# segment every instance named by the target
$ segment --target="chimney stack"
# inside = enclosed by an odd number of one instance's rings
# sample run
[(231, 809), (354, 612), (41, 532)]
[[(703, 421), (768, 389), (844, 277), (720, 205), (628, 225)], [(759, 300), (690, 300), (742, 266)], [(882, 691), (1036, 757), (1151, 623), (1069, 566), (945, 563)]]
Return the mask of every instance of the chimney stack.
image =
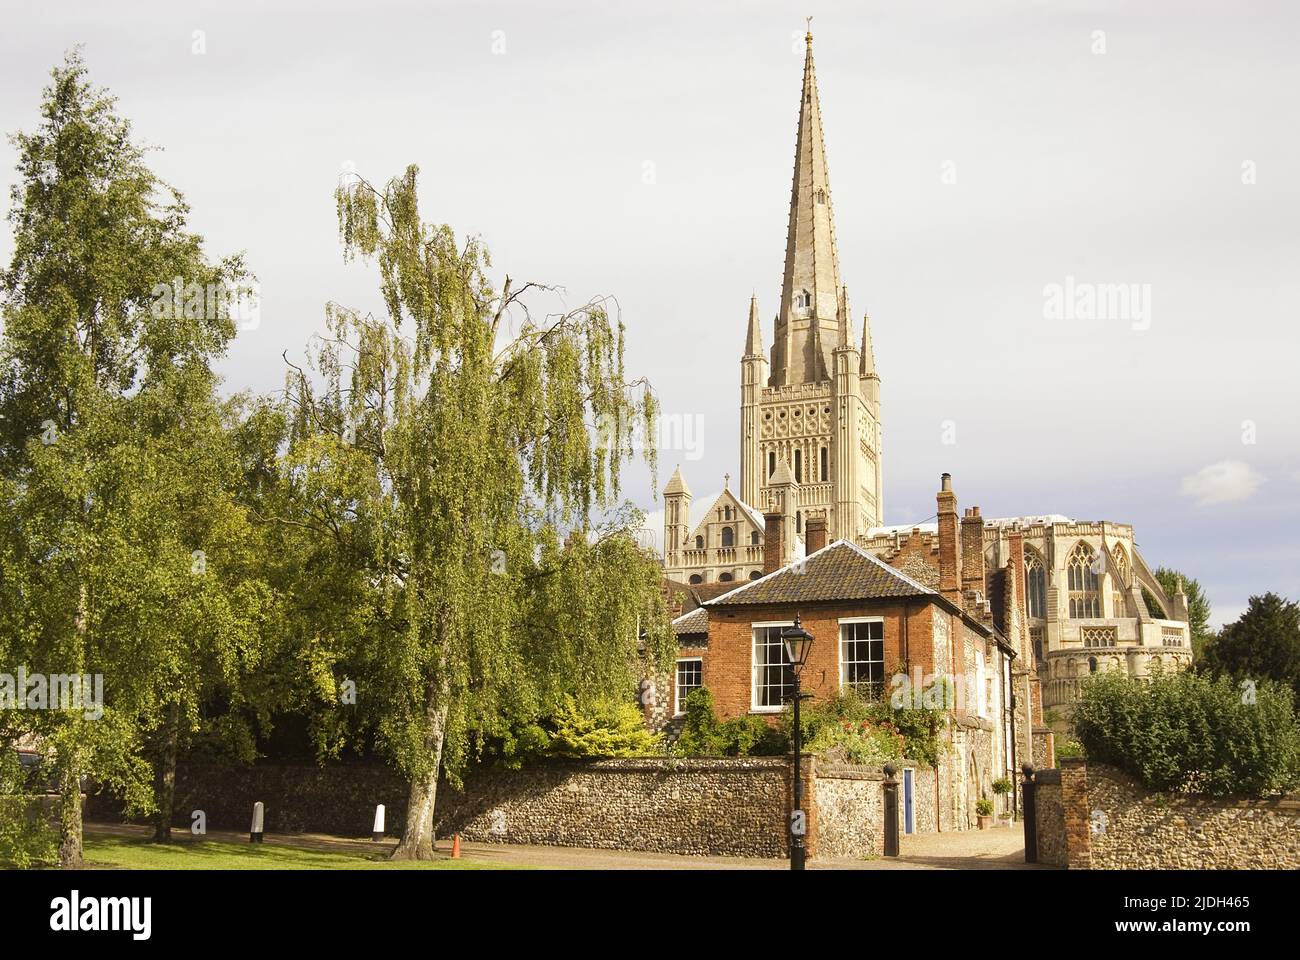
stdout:
[(810, 554), (825, 547), (827, 543), (827, 521), (824, 515), (816, 515), (808, 518), (805, 524), (805, 555)]
[(941, 478), (941, 488), (937, 495), (939, 555), (939, 588), (941, 595), (960, 606), (962, 593), (961, 578), (961, 546), (958, 530), (957, 502), (952, 487), (950, 474), (944, 473)]
[(967, 509), (961, 521), (961, 547), (960, 554), (962, 569), (961, 575), (963, 591), (986, 592), (985, 561), (983, 546), (983, 521), (979, 507), (975, 506)]
[(783, 515), (772, 504), (764, 515), (765, 526), (764, 535), (764, 556), (763, 571), (765, 575), (774, 572), (782, 566), (784, 521)]

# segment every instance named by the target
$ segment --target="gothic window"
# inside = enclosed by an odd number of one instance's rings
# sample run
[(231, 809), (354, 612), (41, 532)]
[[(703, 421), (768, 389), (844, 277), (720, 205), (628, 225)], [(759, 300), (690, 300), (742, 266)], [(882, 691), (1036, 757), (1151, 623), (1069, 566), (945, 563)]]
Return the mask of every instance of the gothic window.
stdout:
[(801, 511), (796, 511), (796, 533), (802, 534), (802, 530)]
[(768, 471), (769, 479), (772, 477), (775, 471), (776, 461), (775, 452), (769, 452), (768, 459)]
[(1112, 580), (1113, 584), (1112, 609), (1112, 616), (1121, 617), (1126, 615), (1127, 605), (1125, 595), (1130, 579), (1127, 558), (1123, 547), (1117, 542), (1112, 549)]
[(734, 531), (732, 527), (723, 527), (721, 535), (721, 543), (722, 547), (730, 547), (734, 546)]
[(820, 448), (820, 478), (823, 483), (828, 480), (828, 449), (824, 446)]
[(795, 307), (805, 309), (811, 308), (812, 304), (812, 297), (808, 290), (803, 290), (794, 295)]
[(696, 549), (704, 549), (704, 536), (696, 536), (695, 543)]
[(1090, 673), (1096, 673), (1098, 668), (1098, 660), (1094, 657), (1090, 657), (1088, 661)]
[(1046, 600), (1046, 576), (1045, 567), (1040, 557), (1035, 553), (1026, 552), (1026, 588), (1025, 588), (1028, 617), (1041, 619), (1045, 618)]
[(724, 520), (730, 521), (732, 518), (732, 508), (729, 506), (724, 506)]
[(826, 194), (824, 190), (819, 188), (816, 192), (815, 196), (817, 204), (825, 204), (826, 200)]
[(759, 545), (759, 535), (757, 531), (752, 531), (750, 535), (750, 541), (751, 545)]
[(1096, 618), (1101, 617), (1098, 575), (1096, 571), (1097, 563), (1095, 552), (1086, 542), (1080, 542), (1072, 552), (1067, 564), (1067, 573), (1069, 596), (1069, 615), (1071, 619), (1083, 619)]
[(796, 482), (802, 482), (802, 451), (798, 450), (794, 450), (794, 470)]
[(732, 582), (734, 578), (730, 572), (725, 572), (719, 575), (719, 582)]

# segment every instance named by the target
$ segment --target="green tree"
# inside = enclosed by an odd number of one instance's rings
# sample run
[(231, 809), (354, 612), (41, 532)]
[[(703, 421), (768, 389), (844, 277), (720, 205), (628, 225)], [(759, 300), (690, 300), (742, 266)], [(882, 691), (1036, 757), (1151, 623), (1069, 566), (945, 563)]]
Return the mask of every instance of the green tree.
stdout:
[(1225, 675), (1242, 680), (1274, 680), (1289, 687), (1300, 704), (1300, 606), (1272, 592), (1249, 598), (1247, 609), (1238, 620), (1225, 626), (1206, 647), (1200, 668), (1214, 676)]
[[(1161, 566), (1154, 571), (1154, 575), (1168, 597), (1172, 598), (1178, 591), (1180, 582), (1187, 597), (1189, 626), (1191, 635), (1191, 646), (1194, 659), (1199, 659), (1207, 642), (1214, 636), (1210, 626), (1211, 606), (1199, 581), (1175, 570)], [(1163, 612), (1144, 589), (1144, 599), (1151, 613), (1157, 617), (1163, 617)]]
[(144, 757), (146, 737), (192, 710), (195, 671), (208, 671), (201, 644), (232, 632), (239, 635), (216, 656), (249, 647), (247, 606), (257, 607), (258, 597), (192, 576), (193, 551), (238, 537), (213, 472), (214, 377), (210, 367), (236, 332), (228, 303), (207, 293), (236, 290), (248, 280), (239, 258), (209, 263), (199, 237), (187, 230), (184, 198), (153, 176), (111, 96), (91, 86), (78, 54), (53, 71), (36, 131), (12, 137), (19, 159), (9, 219), (14, 231), (14, 258), (2, 276), (4, 336), (0, 346), (0, 664), (45, 674), (103, 676), (103, 715), (75, 709), (17, 710), (0, 713), (1, 734), (35, 733), (54, 755), (59, 783), (60, 863), (73, 867), (81, 862), (81, 785), (86, 775), (121, 792), (132, 809), (154, 810), (152, 769)]
[[(386, 311), (381, 319), (332, 304), (327, 311), (328, 335), (315, 344), (308, 369), (291, 371), (292, 440), (286, 469), (303, 491), (303, 521), (360, 563), (373, 595), (365, 605), (370, 628), (337, 653), (363, 669), (358, 695), (373, 701), (376, 741), (411, 781), (408, 815), (395, 858), (432, 858), (433, 811), (440, 767), (455, 781), (463, 770), (474, 730), (490, 732), (568, 687), (579, 705), (632, 697), (651, 660), (666, 665), (672, 643), (654, 558), (636, 548), (632, 533), (641, 523), (634, 511), (617, 512), (620, 466), (631, 458), (634, 427), (653, 431), (655, 406), (646, 385), (624, 380), (623, 330), (602, 299), (541, 319), (528, 310), (528, 297), (542, 292), (535, 284), (492, 286), (487, 253), (476, 239), (460, 244), (450, 227), (426, 224), (420, 217), (414, 166), (379, 190), (357, 178), (340, 185), (336, 197), (345, 259), (359, 255), (377, 261)], [(592, 560), (588, 550), (615, 552), (624, 566)]]

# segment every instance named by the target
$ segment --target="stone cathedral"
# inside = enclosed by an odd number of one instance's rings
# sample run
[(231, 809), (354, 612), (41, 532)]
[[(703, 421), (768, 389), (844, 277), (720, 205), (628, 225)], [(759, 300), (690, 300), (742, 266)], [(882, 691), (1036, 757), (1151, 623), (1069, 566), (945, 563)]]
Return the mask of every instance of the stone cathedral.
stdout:
[[(929, 588), (939, 588), (941, 532), (937, 524), (891, 527), (884, 524), (881, 383), (873, 353), (869, 318), (856, 327), (837, 254), (832, 198), (810, 33), (804, 63), (782, 287), (768, 350), (757, 296), (751, 298), (742, 357), (739, 490), (726, 489), (701, 515), (691, 516), (691, 493), (679, 466), (664, 491), (665, 513), (663, 543), (665, 577), (703, 601), (769, 573), (773, 560), (785, 566), (824, 544), (847, 540)], [(965, 603), (976, 610), (989, 608), (993, 577), (1008, 568), (1009, 542), (1023, 543), (1024, 561), (1017, 592), (1024, 607), (1022, 668), (1034, 670), (1042, 684), (1043, 706), (1069, 705), (1083, 676), (1099, 670), (1123, 670), (1134, 676), (1188, 664), (1191, 655), (1186, 598), (1180, 589), (1168, 595), (1137, 551), (1131, 525), (1101, 521), (1079, 521), (1063, 515), (986, 519), (973, 506), (959, 522), (968, 566), (980, 554), (981, 575), (964, 580)], [(939, 496), (956, 502), (946, 475)], [(810, 521), (817, 531), (808, 549)]]

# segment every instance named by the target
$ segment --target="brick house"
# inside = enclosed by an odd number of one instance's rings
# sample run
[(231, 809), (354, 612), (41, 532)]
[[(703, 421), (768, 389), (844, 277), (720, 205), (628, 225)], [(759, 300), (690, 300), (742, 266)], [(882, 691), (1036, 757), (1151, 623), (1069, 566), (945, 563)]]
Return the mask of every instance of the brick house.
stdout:
[[(1003, 777), (1014, 780), (1017, 766), (1029, 759), (1030, 727), (1035, 720), (1035, 695), (1031, 682), (1032, 664), (1016, 663), (1023, 653), (1007, 636), (1015, 632), (1022, 600), (1015, 592), (1016, 576), (983, 570), (983, 551), (960, 552), (960, 526), (950, 480), (945, 474), (939, 500), (938, 588), (928, 586), (846, 539), (826, 544), (824, 519), (814, 516), (807, 521), (807, 556), (781, 566), (782, 516), (766, 514), (765, 561), (761, 577), (721, 593), (707, 587), (686, 588), (684, 605), (697, 601), (672, 622), (680, 645), (675, 672), (664, 695), (665, 713), (680, 717), (685, 697), (700, 685), (710, 688), (720, 720), (747, 714), (774, 718), (785, 708), (794, 681), (779, 634), (798, 617), (815, 639), (802, 675), (802, 689), (815, 699), (828, 697), (849, 686), (876, 698), (925, 689), (938, 677), (951, 681), (956, 698), (946, 704), (943, 737), (947, 748), (938, 770), (903, 764), (905, 829), (922, 832), (973, 827), (977, 798), (993, 798), (992, 782)], [(984, 597), (986, 581), (1001, 591), (996, 603)]]

